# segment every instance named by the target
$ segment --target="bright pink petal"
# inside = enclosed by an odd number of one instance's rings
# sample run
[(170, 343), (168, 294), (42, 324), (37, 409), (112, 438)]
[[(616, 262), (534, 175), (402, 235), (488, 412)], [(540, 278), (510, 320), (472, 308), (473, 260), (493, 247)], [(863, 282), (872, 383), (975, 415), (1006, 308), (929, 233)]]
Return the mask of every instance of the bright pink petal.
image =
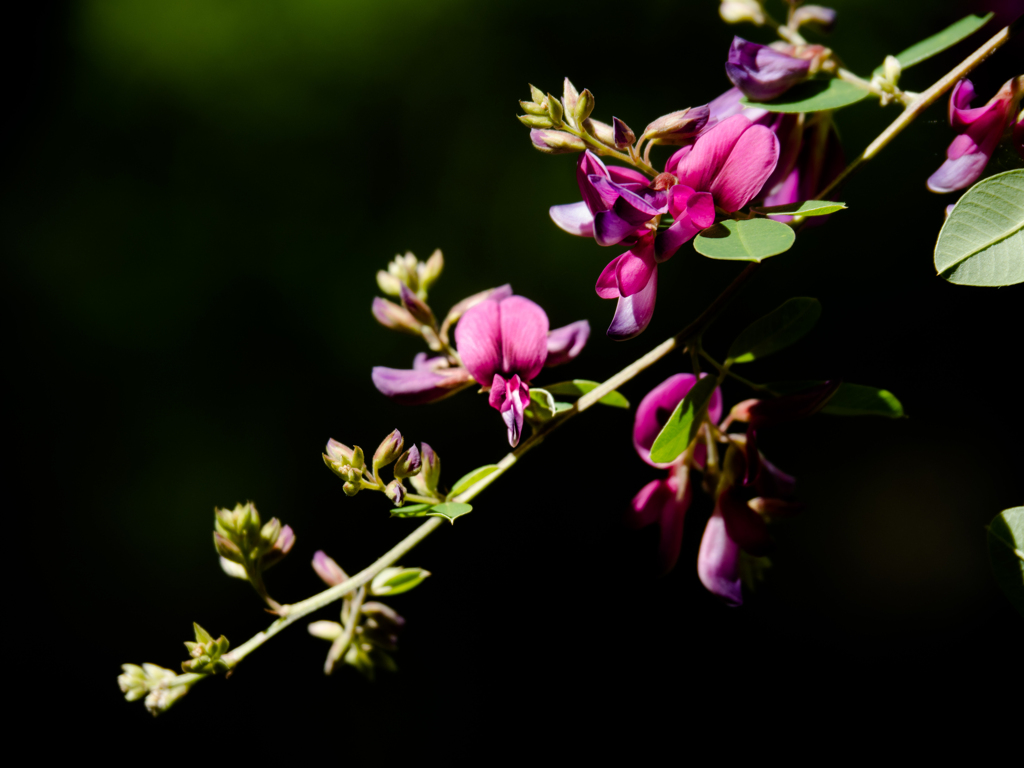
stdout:
[(372, 381), (379, 391), (399, 404), (414, 405), (437, 401), (455, 393), (472, 382), (465, 368), (451, 368), (438, 371), (405, 369), (395, 369), (377, 366), (372, 369)]
[(506, 381), (500, 374), (496, 374), (492, 382), (489, 404), (499, 410), (507, 429), (509, 442), (512, 447), (516, 446), (520, 439), (524, 422), (524, 410), (530, 405), (529, 388), (517, 374)]
[(614, 316), (606, 334), (614, 340), (627, 340), (640, 334), (647, 326), (652, 318), (656, 299), (657, 287), (657, 272), (655, 268), (646, 287), (641, 291), (631, 296), (619, 298)]
[(678, 482), (675, 477), (670, 477), (667, 483), (671, 492), (669, 497), (662, 508), (660, 519), (660, 537), (658, 550), (660, 571), (663, 575), (672, 570), (677, 562), (681, 546), (685, 516), (692, 498), (691, 486), (687, 484), (681, 499), (677, 499), (678, 491)]
[(502, 369), (502, 350), (499, 301), (491, 297), (468, 309), (458, 323), (455, 330), (456, 347), (463, 364), (473, 378), (483, 386), (489, 385), (495, 373)]
[(571, 234), (587, 237), (592, 237), (594, 232), (593, 227), (594, 218), (585, 201), (576, 203), (552, 206), (549, 210), (550, 217), (559, 228)]
[(736, 543), (730, 539), (727, 533), (722, 513), (717, 509), (708, 521), (702, 540), (698, 556), (697, 570), (701, 582), (709, 591), (734, 606), (742, 605), (742, 588), (739, 570), (740, 560), (740, 549)]
[(610, 179), (617, 183), (637, 183), (646, 186), (650, 184), (651, 180), (644, 174), (639, 171), (628, 168), (616, 166), (607, 166), (606, 170)]
[(710, 187), (724, 165), (742, 135), (752, 127), (752, 123), (742, 115), (733, 115), (699, 137), (693, 146), (692, 150), (678, 161), (675, 173), (680, 183), (699, 191), (710, 191)]
[(584, 202), (592, 212), (603, 209), (600, 197), (594, 189), (589, 177), (593, 175), (607, 178), (608, 173), (603, 162), (588, 149), (580, 157), (577, 166), (577, 182)]
[(588, 321), (582, 320), (550, 331), (547, 340), (547, 346), (548, 354), (545, 363), (546, 368), (564, 364), (578, 356), (586, 344), (590, 334), (590, 327)]
[(601, 273), (595, 287), (598, 296), (605, 299), (616, 299), (620, 297), (616, 277), (617, 266), (622, 257), (621, 255), (611, 260)]
[(764, 126), (752, 126), (739, 137), (707, 192), (711, 192), (717, 204), (727, 212), (737, 211), (755, 197), (774, 170), (779, 156), (779, 143), (774, 133)]
[(629, 251), (619, 257), (615, 272), (616, 282), (619, 295), (625, 297), (638, 293), (646, 287), (656, 267), (654, 255), (654, 235), (644, 236), (640, 242)]
[(546, 313), (535, 303), (521, 296), (512, 296), (502, 301), (499, 306), (500, 338), (502, 360), (501, 367), (502, 372), (519, 375), (524, 381), (530, 381), (541, 371), (547, 356), (547, 339), (549, 328), (549, 322)]

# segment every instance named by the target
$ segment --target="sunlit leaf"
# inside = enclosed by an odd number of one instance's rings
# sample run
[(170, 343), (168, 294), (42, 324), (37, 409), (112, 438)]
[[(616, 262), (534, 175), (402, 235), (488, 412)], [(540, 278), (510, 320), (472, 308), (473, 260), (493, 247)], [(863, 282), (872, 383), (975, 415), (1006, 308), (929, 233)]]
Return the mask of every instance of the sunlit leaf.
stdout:
[(422, 517), (426, 515), (428, 510), (431, 508), (432, 504), (417, 503), (419, 504), (406, 505), (399, 508), (395, 508), (391, 510), (390, 516), (399, 518)]
[(423, 580), (432, 574), (428, 571), (420, 568), (406, 568), (390, 567), (384, 569), (372, 580), (369, 590), (370, 594), (376, 596), (392, 596), (406, 592), (418, 586)]
[(939, 234), (934, 253), (935, 268), (941, 277), (955, 284), (979, 286), (1003, 286), (1024, 282), (1024, 168), (995, 175), (975, 184), (963, 195), (949, 215)]
[(756, 102), (743, 97), (741, 103), (774, 112), (796, 113), (801, 112), (812, 112), (838, 109), (858, 102), (870, 95), (870, 91), (861, 88), (851, 83), (835, 78), (824, 78), (807, 81), (796, 85), (771, 102)]
[(827, 215), (847, 208), (846, 204), (841, 202), (809, 200), (776, 206), (752, 208), (758, 213), (773, 215), (816, 216)]
[(443, 517), (453, 523), (455, 519), (472, 511), (473, 507), (468, 503), (445, 502), (433, 506), (427, 516)]
[(703, 255), (714, 259), (752, 261), (759, 262), (766, 258), (787, 251), (795, 241), (795, 234), (792, 228), (785, 224), (774, 220), (762, 219), (739, 220), (727, 219), (700, 233), (693, 241), (695, 249)]
[(542, 388), (535, 387), (530, 389), (530, 403), (525, 410), (524, 414), (527, 420), (534, 422), (542, 422), (549, 421), (557, 413), (556, 403), (550, 392)]
[[(822, 409), (821, 413), (840, 416), (872, 415), (890, 418), (900, 418), (904, 416), (903, 406), (897, 398), (889, 391), (868, 386), (843, 382), (836, 392)], [(821, 384), (824, 382), (807, 380), (779, 382), (767, 384), (766, 388), (778, 395), (789, 395)]]
[[(581, 396), (595, 389), (600, 383), (587, 380), (575, 379), (570, 381), (561, 382), (547, 386), (546, 390), (554, 395)], [(604, 405), (621, 408), (630, 408), (629, 401), (616, 390), (601, 398), (598, 402)]]
[(708, 375), (701, 378), (687, 394), (673, 412), (652, 445), (650, 457), (654, 463), (668, 463), (673, 461), (684, 452), (696, 436), (717, 383), (716, 377)]
[(449, 492), (449, 496), (455, 495), (464, 491), (480, 480), (489, 475), (498, 469), (497, 465), (491, 464), (482, 466), (468, 473), (458, 480)]
[(791, 345), (812, 329), (821, 314), (821, 304), (817, 299), (805, 297), (790, 298), (774, 311), (754, 322), (738, 335), (730, 347), (727, 356), (735, 363), (749, 362), (761, 358)]
[(1024, 507), (1015, 507), (1006, 510), (995, 517), (989, 527), (987, 537), (990, 562), (995, 579), (1017, 611), (1024, 615)]
[[(902, 69), (906, 69), (931, 57), (954, 45), (972, 34), (986, 24), (994, 16), (991, 12), (983, 16), (971, 15), (961, 19), (938, 33), (923, 40), (898, 53), (895, 57), (900, 63)], [(884, 73), (884, 64), (874, 70), (873, 75), (879, 75)]]

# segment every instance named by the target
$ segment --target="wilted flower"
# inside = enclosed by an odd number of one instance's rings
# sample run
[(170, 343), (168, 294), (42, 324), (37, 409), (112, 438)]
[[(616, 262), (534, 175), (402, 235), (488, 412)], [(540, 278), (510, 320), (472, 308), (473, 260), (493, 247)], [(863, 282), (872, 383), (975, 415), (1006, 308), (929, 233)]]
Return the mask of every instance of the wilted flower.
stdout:
[[(968, 107), (976, 94), (971, 80), (961, 79), (951, 91), (948, 113), (951, 126), (959, 134), (948, 147), (945, 161), (939, 169), (928, 178), (927, 185), (929, 190), (936, 193), (944, 193), (966, 188), (979, 179), (1017, 108), (1024, 85), (1024, 75), (1009, 80), (985, 106), (972, 109)], [(1014, 134), (1020, 152), (1020, 131), (1019, 126)]]

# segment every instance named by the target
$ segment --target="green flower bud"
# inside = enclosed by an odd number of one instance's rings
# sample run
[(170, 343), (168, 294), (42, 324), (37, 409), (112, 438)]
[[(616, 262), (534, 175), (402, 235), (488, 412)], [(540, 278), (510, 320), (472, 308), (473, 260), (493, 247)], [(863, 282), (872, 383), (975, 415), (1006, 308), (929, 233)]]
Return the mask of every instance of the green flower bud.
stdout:
[(385, 495), (394, 503), (396, 507), (401, 507), (404, 503), (406, 494), (406, 490), (401, 481), (396, 479), (391, 481), (385, 488)]
[(352, 497), (356, 495), (361, 489), (361, 486), (351, 482), (346, 482), (343, 486), (343, 491), (347, 496)]
[(563, 109), (561, 102), (557, 99), (549, 94), (547, 97), (547, 113), (549, 117), (554, 125), (562, 125)]
[(531, 91), (531, 96), (534, 102), (541, 105), (544, 105), (546, 97), (543, 91), (534, 86), (530, 83), (529, 87)]
[(443, 255), (441, 249), (436, 249), (429, 258), (418, 266), (418, 273), (420, 285), (420, 295), (425, 299), (429, 288), (435, 283), (442, 273), (444, 265)]
[(563, 91), (562, 104), (565, 114), (571, 118), (576, 112), (577, 103), (579, 98), (579, 94), (575, 87), (571, 82), (567, 76), (563, 84)]
[(134, 701), (145, 696), (145, 704), (148, 711), (155, 716), (167, 710), (190, 689), (188, 685), (168, 686), (177, 676), (174, 671), (149, 663), (140, 666), (130, 664), (122, 664), (122, 674), (118, 676), (118, 684), (127, 701)]
[(376, 277), (378, 286), (383, 293), (392, 296), (399, 296), (401, 282), (397, 277), (383, 270), (378, 270)]
[(582, 125), (584, 120), (588, 119), (594, 108), (595, 102), (593, 95), (587, 88), (578, 97), (574, 113), (575, 120), (577, 125)]
[(434, 450), (427, 443), (421, 443), (421, 448), (420, 452), (422, 469), (421, 476), (426, 488), (429, 492), (433, 492), (437, 487), (439, 480), (441, 469), (440, 459)]
[(548, 111), (546, 105), (540, 104), (530, 101), (520, 101), (519, 103), (521, 107), (528, 115), (539, 116), (547, 115)]
[(397, 461), (394, 470), (394, 477), (399, 480), (417, 475), (421, 469), (421, 456), (419, 451), (414, 444), (409, 450), (405, 451)]
[(531, 131), (530, 136), (531, 141), (536, 149), (547, 154), (561, 154), (581, 152), (586, 149), (586, 144), (576, 136), (562, 131), (536, 129)]
[(260, 537), (265, 547), (268, 548), (273, 547), (281, 531), (281, 522), (275, 517), (263, 526), (260, 532)]
[(542, 116), (528, 115), (521, 115), (517, 117), (521, 123), (531, 128), (550, 128), (554, 125), (546, 113)]
[(410, 568), (390, 567), (382, 570), (372, 581), (368, 592), (373, 596), (396, 595), (411, 590), (420, 584), (423, 580), (431, 575), (429, 571), (419, 568)]
[(599, 141), (609, 147), (614, 147), (615, 143), (614, 130), (612, 126), (599, 121), (587, 118), (583, 124), (584, 130)]
[(214, 674), (227, 671), (229, 667), (221, 658), (231, 645), (226, 637), (222, 635), (216, 640), (198, 624), (194, 623), (195, 642), (184, 642), (191, 659), (182, 663), (182, 670), (187, 673), (191, 672), (205, 674)]
[(394, 462), (401, 454), (404, 444), (404, 440), (398, 429), (394, 429), (379, 445), (373, 457), (373, 468), (374, 472)]
[(342, 636), (344, 629), (342, 625), (337, 622), (321, 620), (310, 623), (307, 628), (310, 635), (322, 639), (327, 640), (332, 642)]

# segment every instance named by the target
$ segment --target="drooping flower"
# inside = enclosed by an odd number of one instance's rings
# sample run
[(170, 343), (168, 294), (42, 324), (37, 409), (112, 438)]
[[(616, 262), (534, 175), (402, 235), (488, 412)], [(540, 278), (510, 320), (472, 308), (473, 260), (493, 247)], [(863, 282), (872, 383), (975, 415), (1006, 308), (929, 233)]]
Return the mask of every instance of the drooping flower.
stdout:
[(794, 85), (806, 79), (810, 71), (811, 64), (809, 60), (791, 56), (767, 46), (749, 42), (737, 36), (733, 39), (725, 66), (726, 73), (730, 81), (747, 97), (756, 101), (766, 101), (776, 98)]
[(971, 80), (960, 79), (951, 93), (948, 111), (950, 124), (958, 134), (947, 149), (945, 162), (928, 179), (927, 186), (930, 191), (938, 193), (950, 192), (968, 187), (979, 179), (1017, 108), (1024, 86), (1024, 75), (1009, 80), (986, 105), (971, 109), (969, 105), (976, 95)]

